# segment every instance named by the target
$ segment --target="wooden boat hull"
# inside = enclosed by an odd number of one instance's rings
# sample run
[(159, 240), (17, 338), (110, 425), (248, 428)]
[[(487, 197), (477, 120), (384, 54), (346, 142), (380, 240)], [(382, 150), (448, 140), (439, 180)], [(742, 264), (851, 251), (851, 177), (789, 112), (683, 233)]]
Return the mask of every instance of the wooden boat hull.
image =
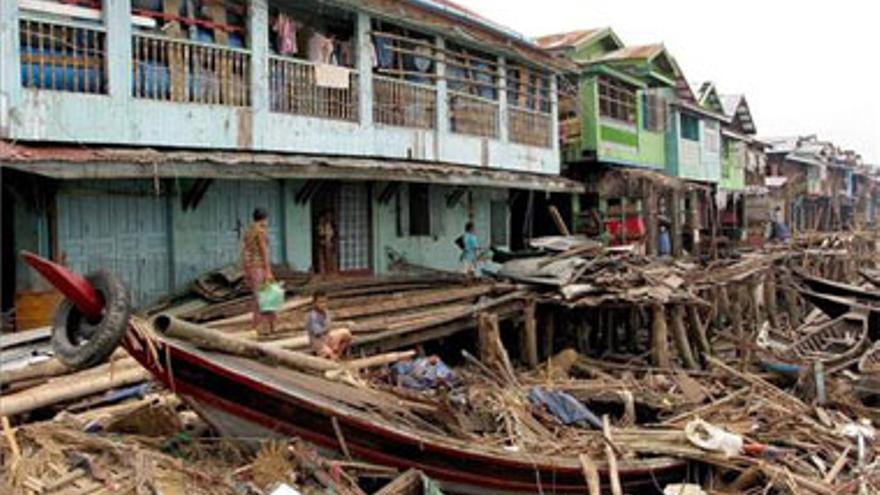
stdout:
[(821, 361), (828, 365), (835, 365), (852, 360), (860, 354), (864, 348), (867, 341), (868, 327), (868, 319), (866, 315), (850, 312), (822, 324), (806, 335), (791, 344), (788, 350), (789, 357), (798, 361)]
[(862, 374), (873, 374), (875, 375), (880, 374), (880, 342), (877, 342), (863, 354), (858, 363), (858, 371)]
[[(124, 342), (126, 349), (158, 380), (192, 405), (195, 411), (222, 433), (247, 439), (297, 436), (324, 448), (340, 451), (346, 449), (354, 456), (363, 460), (404, 470), (411, 468), (420, 469), (452, 492), (465, 493), (585, 493), (585, 482), (575, 453), (554, 460), (527, 461), (524, 456), (468, 449), (465, 443), (454, 440), (444, 441), (424, 437), (411, 430), (367, 420), (347, 410), (325, 404), (308, 389), (291, 386), (288, 370), (268, 367), (248, 360), (202, 351), (176, 340), (163, 338), (147, 339), (137, 331), (129, 331)], [(623, 462), (620, 468), (621, 481), (630, 493), (658, 493), (666, 483), (684, 479), (687, 473), (687, 461), (662, 457), (658, 458)], [(607, 482), (607, 473), (600, 468), (600, 474)]]

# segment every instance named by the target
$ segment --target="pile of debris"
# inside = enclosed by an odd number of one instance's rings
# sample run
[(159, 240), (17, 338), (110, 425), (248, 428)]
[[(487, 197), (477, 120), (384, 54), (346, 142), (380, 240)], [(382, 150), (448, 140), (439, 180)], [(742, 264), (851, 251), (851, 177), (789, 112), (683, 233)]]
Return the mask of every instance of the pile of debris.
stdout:
[(433, 482), (417, 471), (401, 473), (389, 468), (351, 461), (331, 460), (321, 456), (313, 446), (299, 439), (256, 442), (252, 439), (220, 438), (190, 410), (182, 406), (177, 398), (167, 393), (158, 393), (139, 399), (77, 413), (64, 412), (51, 421), (28, 424), (15, 428), (4, 425), (5, 442), (0, 446), (0, 458), (4, 474), (0, 478), (0, 492), (21, 494), (180, 493), (223, 495), (242, 495), (318, 493), (335, 493), (343, 495), (365, 495), (358, 483), (361, 477), (374, 486), (387, 485), (376, 494), (425, 493), (440, 494)]

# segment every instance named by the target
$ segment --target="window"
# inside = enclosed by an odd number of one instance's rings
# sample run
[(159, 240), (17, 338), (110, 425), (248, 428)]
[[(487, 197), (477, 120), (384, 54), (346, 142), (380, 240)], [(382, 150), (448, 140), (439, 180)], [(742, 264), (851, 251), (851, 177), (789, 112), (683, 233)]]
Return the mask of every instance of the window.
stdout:
[(372, 41), (376, 56), (374, 67), (374, 73), (387, 77), (406, 80), (412, 82), (429, 85), (433, 85), (436, 81), (432, 76), (435, 72), (435, 64), (438, 58), (438, 54), (433, 36), (397, 26), (383, 21), (373, 20), (372, 27)]
[(643, 129), (655, 132), (664, 132), (666, 125), (666, 100), (658, 95), (650, 93), (643, 93), (642, 99)]
[(409, 184), (409, 236), (427, 236), (431, 235), (431, 228), (430, 201), (429, 186), (426, 184)]
[(508, 205), (506, 201), (500, 200), (490, 202), (490, 228), (491, 246), (507, 247), (508, 243)]
[(680, 114), (681, 132), (681, 138), (693, 141), (700, 141), (699, 123), (699, 119), (692, 115), (684, 113)]
[(506, 73), (508, 103), (514, 107), (529, 109), (547, 113), (551, 112), (550, 91), (550, 74), (514, 63), (508, 63)]
[(611, 79), (599, 78), (598, 82), (599, 90), (599, 107), (601, 116), (635, 124), (636, 120), (636, 93), (634, 88), (621, 82)]
[(448, 81), (448, 87), (450, 91), (478, 96), (490, 100), (497, 100), (498, 96), (497, 86), (498, 82), (498, 67), (496, 58), (489, 54), (464, 48), (450, 43), (447, 47), (446, 58), (446, 69), (445, 76)]

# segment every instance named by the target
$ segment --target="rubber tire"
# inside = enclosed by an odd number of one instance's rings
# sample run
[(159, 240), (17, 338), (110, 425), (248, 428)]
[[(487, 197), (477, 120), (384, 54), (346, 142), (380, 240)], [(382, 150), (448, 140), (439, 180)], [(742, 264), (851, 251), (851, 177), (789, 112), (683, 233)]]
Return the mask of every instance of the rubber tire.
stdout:
[[(129, 295), (122, 281), (110, 272), (105, 270), (99, 270), (85, 277), (104, 299), (104, 308), (100, 322), (93, 324), (89, 323), (73, 303), (66, 299), (62, 301), (56, 311), (51, 341), (55, 357), (65, 365), (75, 370), (92, 367), (107, 360), (119, 345), (128, 328), (128, 322), (131, 315), (131, 305)], [(84, 342), (77, 337), (87, 337)]]

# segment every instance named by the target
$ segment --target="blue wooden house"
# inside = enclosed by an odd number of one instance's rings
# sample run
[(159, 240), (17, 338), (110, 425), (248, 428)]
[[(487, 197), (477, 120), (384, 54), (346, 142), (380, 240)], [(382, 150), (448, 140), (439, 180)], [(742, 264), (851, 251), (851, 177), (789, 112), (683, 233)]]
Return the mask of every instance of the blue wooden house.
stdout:
[[(336, 269), (352, 273), (380, 273), (394, 256), (435, 267), (456, 268), (459, 254), (453, 241), (471, 219), (484, 246), (506, 247), (531, 233), (521, 227), (535, 203), (580, 190), (575, 183), (560, 178), (557, 120), (557, 74), (569, 67), (518, 34), (447, 1), (421, 0), (368, 1), (280, 0), (99, 0), (83, 2), (4, 0), (0, 5), (0, 154), (4, 186), (16, 193), (3, 195), (4, 261), (23, 248), (55, 258), (82, 272), (105, 266), (121, 274), (142, 304), (187, 284), (196, 274), (237, 261), (239, 238), (255, 206), (269, 209), (272, 258), (300, 270), (316, 270), (317, 219), (326, 213), (333, 219)], [(10, 263), (3, 276), (4, 294), (37, 289), (35, 278), (23, 265)]]

